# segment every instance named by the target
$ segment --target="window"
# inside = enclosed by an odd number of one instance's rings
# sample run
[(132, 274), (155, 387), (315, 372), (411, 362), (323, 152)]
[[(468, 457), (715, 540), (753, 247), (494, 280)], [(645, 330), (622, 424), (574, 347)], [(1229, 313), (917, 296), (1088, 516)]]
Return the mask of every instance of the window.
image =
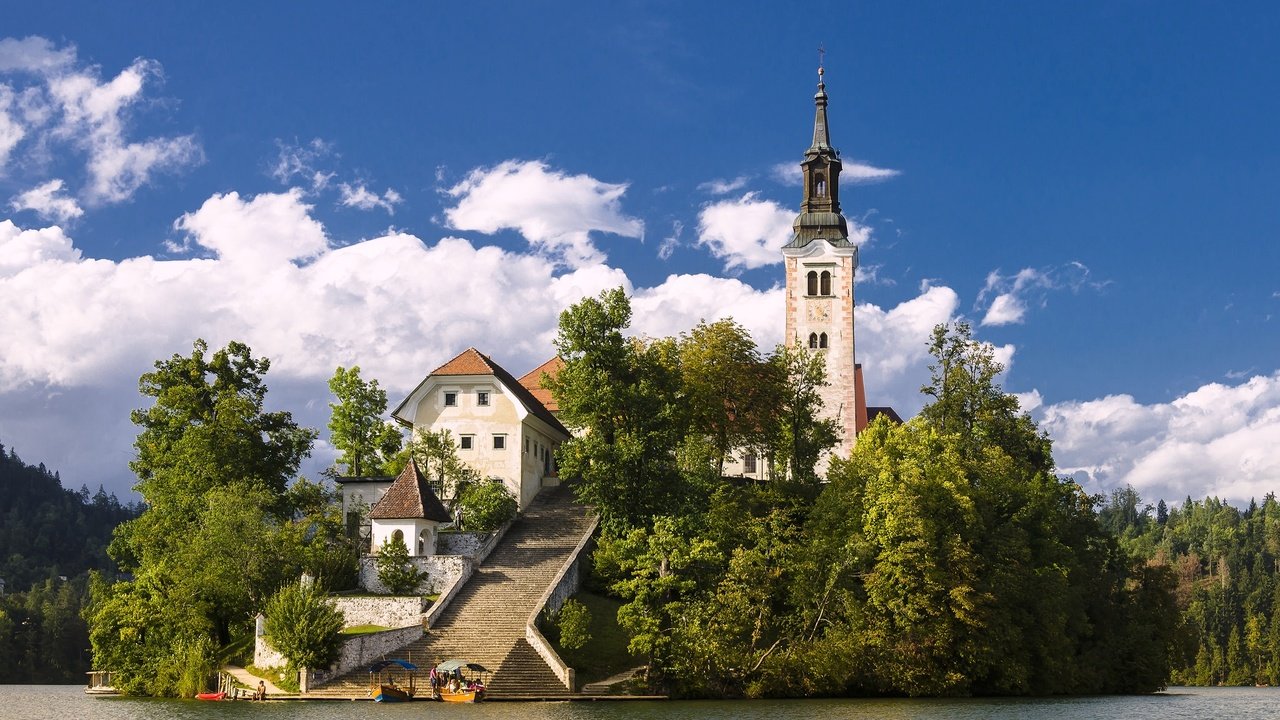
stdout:
[(465, 450), (471, 450), (473, 447), (474, 435), (460, 435), (460, 449)]
[(392, 541), (398, 541), (403, 543), (404, 539), (404, 534), (402, 530), (398, 529), (393, 532), (392, 537)]
[(808, 344), (811, 349), (816, 349), (818, 346), (818, 337), (816, 333), (810, 333)]
[(743, 469), (745, 474), (753, 474), (757, 472), (757, 455), (753, 452), (748, 452), (745, 456), (743, 462)]
[(818, 295), (818, 275), (816, 271), (810, 271), (807, 275), (807, 295)]
[(819, 197), (825, 197), (826, 193), (826, 182), (823, 175), (819, 174), (816, 177), (816, 195)]
[(824, 332), (819, 335), (818, 344), (818, 348), (824, 349), (828, 347), (828, 335)]
[(417, 555), (421, 556), (428, 554), (426, 553), (428, 530), (423, 530), (419, 535), (417, 542)]
[(824, 296), (828, 296), (832, 295), (831, 280), (831, 273), (828, 271), (822, 271), (820, 278), (820, 294)]
[(446, 391), (444, 394), (444, 405), (447, 407), (453, 407), (457, 405), (457, 399), (458, 395), (457, 391)]
[(477, 391), (477, 406), (487, 406), (490, 404), (489, 399), (491, 394), (487, 391)]
[(506, 435), (493, 435), (493, 450), (504, 450), (506, 447)]

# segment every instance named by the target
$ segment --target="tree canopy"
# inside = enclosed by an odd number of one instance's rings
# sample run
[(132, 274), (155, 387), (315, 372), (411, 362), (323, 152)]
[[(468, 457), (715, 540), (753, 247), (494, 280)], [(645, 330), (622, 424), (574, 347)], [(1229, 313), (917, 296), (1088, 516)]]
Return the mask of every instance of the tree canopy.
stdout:
[(403, 441), (401, 432), (382, 417), (387, 407), (387, 396), (376, 380), (365, 381), (361, 378), (359, 365), (349, 369), (339, 366), (328, 384), (338, 402), (330, 404), (331, 414), (328, 426), (331, 432), (331, 442), (341, 453), (334, 463), (344, 466), (346, 475), (354, 476), (392, 474), (392, 462)]

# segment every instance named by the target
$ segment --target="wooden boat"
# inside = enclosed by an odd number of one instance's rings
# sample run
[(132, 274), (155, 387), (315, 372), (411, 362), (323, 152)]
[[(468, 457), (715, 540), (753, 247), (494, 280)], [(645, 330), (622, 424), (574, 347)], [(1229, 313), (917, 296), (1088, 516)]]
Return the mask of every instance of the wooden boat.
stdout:
[[(417, 666), (406, 661), (398, 660), (387, 660), (376, 663), (370, 667), (370, 692), (375, 702), (404, 702), (413, 700), (416, 693), (415, 673)], [(396, 683), (397, 677), (408, 682)]]
[(91, 671), (86, 674), (89, 676), (84, 692), (89, 695), (115, 695), (119, 693), (113, 685), (114, 676), (112, 671)]
[(221, 701), (225, 699), (227, 694), (224, 690), (217, 692), (204, 692), (196, 694), (196, 699), (206, 701)]
[(456, 703), (475, 703), (483, 700), (486, 692), (485, 676), (489, 671), (482, 665), (454, 659), (442, 662), (435, 667), (439, 685), (433, 688), (433, 696), (440, 701)]

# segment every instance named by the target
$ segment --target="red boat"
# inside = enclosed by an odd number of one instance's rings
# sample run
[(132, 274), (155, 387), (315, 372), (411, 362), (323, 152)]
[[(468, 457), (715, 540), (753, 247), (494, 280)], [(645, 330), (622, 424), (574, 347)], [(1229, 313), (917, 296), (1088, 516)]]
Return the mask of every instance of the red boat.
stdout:
[(207, 701), (220, 701), (226, 698), (226, 691), (220, 691), (218, 692), (204, 692), (196, 694), (196, 699)]

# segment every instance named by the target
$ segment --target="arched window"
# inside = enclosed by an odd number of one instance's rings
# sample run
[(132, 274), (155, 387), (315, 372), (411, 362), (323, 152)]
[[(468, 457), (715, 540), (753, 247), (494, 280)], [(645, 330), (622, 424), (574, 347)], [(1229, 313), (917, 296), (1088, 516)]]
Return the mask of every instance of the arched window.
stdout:
[(417, 555), (421, 556), (423, 555), (427, 555), (427, 548), (430, 536), (430, 530), (424, 529), (419, 533), (417, 544)]
[(398, 541), (402, 543), (404, 542), (404, 535), (402, 530), (398, 529), (393, 532), (391, 537), (393, 541)]
[(807, 294), (811, 296), (818, 294), (818, 285), (819, 287), (818, 275), (816, 271), (809, 271), (807, 275)]
[(828, 271), (822, 271), (820, 278), (820, 294), (824, 296), (829, 296), (832, 294), (831, 283), (831, 273)]
[(811, 333), (809, 337), (809, 347), (813, 349), (818, 348), (818, 335), (815, 333)]
[(816, 196), (821, 197), (826, 197), (826, 182), (824, 176), (820, 174), (815, 176)]
[(828, 335), (824, 332), (819, 335), (818, 340), (818, 347), (824, 349), (828, 347)]

